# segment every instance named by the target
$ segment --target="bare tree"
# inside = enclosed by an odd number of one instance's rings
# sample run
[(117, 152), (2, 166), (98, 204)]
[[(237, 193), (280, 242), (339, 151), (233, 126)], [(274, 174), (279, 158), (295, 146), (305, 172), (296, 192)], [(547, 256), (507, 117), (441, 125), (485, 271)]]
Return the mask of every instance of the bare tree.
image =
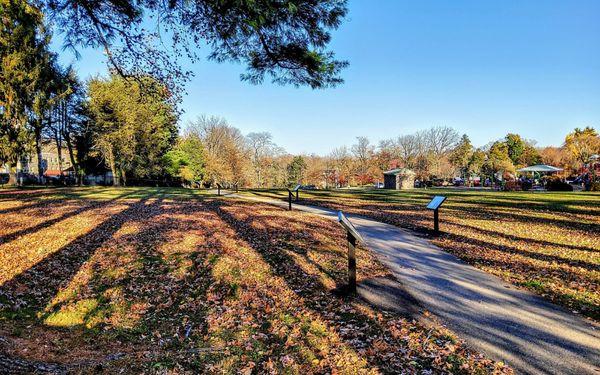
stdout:
[(347, 185), (349, 182), (352, 166), (352, 157), (346, 146), (342, 146), (333, 150), (330, 155), (331, 163), (328, 169), (337, 171), (337, 180), (336, 184), (343, 185)]
[(251, 160), (258, 188), (263, 187), (265, 171), (272, 165), (271, 161), (273, 156), (281, 153), (281, 149), (272, 140), (272, 135), (267, 132), (260, 132), (256, 133), (255, 132), (247, 134), (246, 138), (251, 154)]
[(229, 125), (225, 119), (211, 116), (200, 116), (198, 119), (190, 123), (184, 131), (196, 133), (200, 136), (205, 147), (207, 156), (206, 167), (206, 175), (208, 183), (223, 182), (237, 184), (242, 184), (245, 180), (244, 172), (246, 171), (246, 164), (248, 160), (248, 151), (245, 138), (239, 129)]
[(452, 151), (460, 139), (460, 136), (458, 132), (452, 128), (444, 126), (440, 126), (436, 127), (432, 127), (424, 132), (425, 140), (429, 151), (433, 153), (434, 156), (438, 158)]
[(430, 169), (428, 174), (432, 174), (439, 177), (440, 176), (449, 174), (447, 168), (451, 164), (446, 162), (449, 154), (456, 146), (460, 138), (460, 134), (450, 127), (439, 126), (437, 127), (433, 127), (423, 132), (424, 141), (426, 146)]
[(367, 137), (360, 136), (356, 138), (358, 142), (351, 146), (352, 153), (356, 159), (356, 171), (359, 176), (363, 176), (368, 173), (369, 163), (373, 156), (374, 152), (374, 147), (370, 143)]
[(402, 163), (406, 168), (414, 169), (416, 160), (420, 155), (423, 151), (421, 136), (417, 133), (415, 134), (399, 136), (396, 141), (397, 147), (398, 156)]

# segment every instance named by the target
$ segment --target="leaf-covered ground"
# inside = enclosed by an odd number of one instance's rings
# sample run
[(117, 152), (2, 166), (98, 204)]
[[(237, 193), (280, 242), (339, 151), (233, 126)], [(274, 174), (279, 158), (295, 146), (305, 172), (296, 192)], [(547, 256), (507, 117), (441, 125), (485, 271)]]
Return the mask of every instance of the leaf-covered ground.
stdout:
[[(142, 372), (239, 373), (470, 373), (511, 372), (507, 368), (469, 350), (446, 330), (433, 325), (423, 326), (406, 317), (378, 311), (358, 299), (341, 297), (331, 291), (346, 281), (345, 235), (335, 222), (299, 212), (290, 213), (276, 207), (181, 190), (128, 188), (118, 189), (82, 188), (76, 189), (0, 190), (0, 366), (11, 363), (20, 369), (42, 368), (73, 372), (136, 373)], [(388, 272), (365, 250), (359, 249), (359, 279), (385, 276)]]
[[(481, 269), (499, 276), (505, 280), (533, 291), (576, 312), (600, 321), (600, 194), (579, 192), (571, 193), (500, 192), (492, 191), (468, 191), (452, 189), (438, 189), (398, 191), (357, 189), (353, 190), (319, 191), (301, 191), (302, 203), (343, 210), (418, 231), (424, 235), (431, 235), (433, 213), (424, 208), (434, 195), (446, 195), (448, 199), (440, 210), (440, 227), (444, 234), (432, 238), (433, 243)], [(284, 199), (288, 193), (275, 190), (246, 192), (254, 195)]]

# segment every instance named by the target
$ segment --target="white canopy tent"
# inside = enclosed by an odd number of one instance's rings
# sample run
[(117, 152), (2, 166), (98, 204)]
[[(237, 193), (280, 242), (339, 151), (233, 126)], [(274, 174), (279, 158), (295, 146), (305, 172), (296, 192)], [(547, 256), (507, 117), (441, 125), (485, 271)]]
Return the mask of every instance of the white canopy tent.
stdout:
[(541, 164), (530, 166), (516, 170), (519, 172), (529, 172), (546, 173), (550, 173), (563, 171), (563, 169), (552, 166)]

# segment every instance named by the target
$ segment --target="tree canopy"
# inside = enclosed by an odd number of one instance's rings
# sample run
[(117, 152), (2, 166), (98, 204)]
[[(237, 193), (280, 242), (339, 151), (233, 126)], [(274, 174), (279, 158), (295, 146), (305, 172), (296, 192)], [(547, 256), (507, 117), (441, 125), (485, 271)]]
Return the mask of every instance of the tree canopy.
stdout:
[[(330, 87), (341, 83), (340, 72), (348, 63), (336, 59), (333, 53), (326, 48), (331, 39), (330, 31), (338, 27), (347, 13), (346, 0), (245, 0), (233, 1), (211, 0), (171, 0), (167, 1), (145, 0), (114, 0), (100, 1), (78, 0), (41, 0), (40, 4), (64, 34), (65, 46), (76, 51), (80, 47), (103, 48), (112, 67), (123, 76), (149, 74), (173, 88), (186, 79), (190, 72), (183, 71), (177, 59), (184, 56), (197, 60), (196, 47), (206, 43), (211, 50), (209, 58), (218, 62), (229, 61), (245, 63), (247, 69), (241, 78), (252, 83), (260, 83), (267, 77), (279, 84), (305, 85), (314, 88)], [(163, 45), (166, 38), (172, 39), (168, 49)]]

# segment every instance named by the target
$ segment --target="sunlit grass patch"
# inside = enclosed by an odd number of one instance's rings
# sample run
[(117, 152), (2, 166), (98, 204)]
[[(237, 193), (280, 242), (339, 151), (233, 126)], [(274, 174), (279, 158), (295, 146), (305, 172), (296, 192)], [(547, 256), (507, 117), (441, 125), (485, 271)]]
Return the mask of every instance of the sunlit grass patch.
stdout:
[[(86, 320), (86, 317), (96, 309), (98, 305), (98, 301), (95, 299), (85, 299), (76, 302), (76, 303), (63, 306), (60, 310), (51, 313), (44, 319), (44, 323), (51, 326), (66, 327), (71, 327), (84, 324)], [(90, 323), (85, 326), (91, 329), (94, 325), (94, 323)]]

